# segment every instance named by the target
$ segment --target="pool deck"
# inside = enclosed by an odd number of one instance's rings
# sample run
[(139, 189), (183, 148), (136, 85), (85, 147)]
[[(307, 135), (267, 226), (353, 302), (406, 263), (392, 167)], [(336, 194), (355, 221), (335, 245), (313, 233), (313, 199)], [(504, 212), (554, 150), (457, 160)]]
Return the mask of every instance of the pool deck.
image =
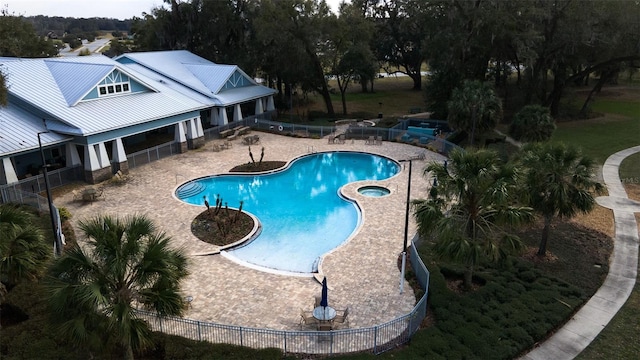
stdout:
[[(184, 295), (194, 298), (184, 318), (224, 324), (285, 330), (298, 330), (300, 309), (312, 310), (314, 297), (320, 294), (321, 284), (313, 277), (299, 277), (274, 274), (245, 267), (219, 255), (202, 256), (197, 254), (216, 252), (219, 247), (199, 241), (190, 231), (190, 223), (204, 208), (185, 204), (172, 196), (177, 186), (193, 178), (228, 172), (232, 167), (250, 161), (248, 147), (237, 138), (231, 148), (216, 152), (211, 150), (220, 140), (210, 141), (202, 148), (131, 169), (129, 180), (122, 186), (104, 185), (104, 200), (87, 203), (73, 201), (73, 195), (68, 193), (54, 199), (55, 206), (69, 209), (80, 241), (79, 221), (99, 215), (146, 215), (171, 237), (173, 245), (184, 249), (190, 258), (190, 275), (182, 284)], [(405, 282), (404, 293), (399, 292), (398, 256), (403, 245), (408, 173), (407, 168), (395, 177), (382, 181), (369, 181), (347, 184), (343, 189), (343, 194), (356, 200), (363, 212), (363, 223), (349, 240), (325, 256), (318, 269), (327, 278), (329, 289), (329, 304), (338, 309), (350, 308), (349, 323), (351, 328), (366, 327), (386, 322), (411, 311), (416, 302), (412, 289)], [(345, 144), (328, 144), (326, 139), (295, 138), (253, 131), (260, 135), (260, 143), (252, 146), (254, 157), (259, 157), (261, 147), (265, 149), (264, 161), (288, 161), (312, 152), (335, 151), (360, 151), (383, 155), (396, 160), (407, 159), (425, 150), (407, 144), (384, 141), (382, 145), (367, 145), (364, 140), (347, 140)], [(432, 160), (443, 161), (445, 157), (427, 151), (424, 160), (413, 160), (411, 199), (427, 196), (430, 182), (422, 176), (423, 167)], [(359, 186), (375, 183), (391, 190), (390, 195), (378, 198), (364, 196), (356, 192)], [(409, 239), (416, 231), (415, 221), (410, 216)]]

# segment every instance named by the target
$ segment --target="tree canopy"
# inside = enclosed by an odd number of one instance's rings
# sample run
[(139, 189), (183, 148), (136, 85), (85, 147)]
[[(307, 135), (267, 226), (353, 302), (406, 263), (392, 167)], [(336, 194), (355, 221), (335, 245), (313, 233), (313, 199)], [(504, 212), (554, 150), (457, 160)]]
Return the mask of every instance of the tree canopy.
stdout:
[(45, 37), (37, 35), (31, 23), (22, 17), (11, 15), (6, 9), (0, 10), (0, 40), (0, 57), (20, 57), (27, 58), (50, 57), (58, 54), (58, 50), (52, 41)]
[(50, 272), (48, 284), (52, 321), (58, 331), (75, 343), (87, 345), (99, 349), (111, 345), (119, 346), (127, 359), (132, 359), (134, 350), (146, 348), (151, 345), (151, 331), (146, 321), (135, 312), (135, 304), (156, 312), (160, 315), (181, 315), (184, 309), (184, 301), (179, 289), (180, 281), (187, 276), (187, 259), (183, 252), (169, 247), (170, 238), (158, 230), (150, 220), (143, 216), (133, 216), (122, 219), (109, 216), (99, 216), (80, 223), (80, 227), (89, 241), (82, 247), (76, 244), (54, 263)]
[(13, 204), (0, 204), (0, 302), (2, 301), (4, 293), (23, 281), (35, 280), (44, 273), (51, 249), (45, 242), (43, 233), (34, 223), (34, 215), (23, 209), (19, 208)]
[(502, 118), (502, 102), (496, 95), (491, 84), (487, 82), (465, 80), (459, 88), (454, 89), (452, 94), (451, 99), (448, 103), (448, 120), (450, 128), (460, 131), (464, 131), (468, 136), (471, 144), (473, 147), (476, 134), (493, 130), (498, 123)]
[(512, 121), (509, 131), (510, 135), (515, 139), (519, 141), (534, 142), (542, 142), (550, 139), (556, 127), (554, 120), (551, 116), (548, 108), (538, 105), (527, 105), (517, 112)]
[(594, 169), (595, 165), (592, 159), (583, 155), (579, 149), (562, 144), (546, 143), (533, 143), (526, 146), (520, 155), (520, 160), (525, 172), (525, 192), (528, 196), (528, 201), (531, 207), (544, 218), (544, 226), (538, 252), (539, 256), (545, 256), (547, 249), (547, 243), (551, 228), (551, 223), (554, 218), (571, 218), (580, 212), (587, 213), (595, 206), (595, 200), (593, 195), (601, 192), (605, 189), (599, 182), (594, 179)]
[[(329, 114), (334, 114), (329, 77), (339, 80), (338, 88), (343, 95), (350, 82), (359, 81), (365, 92), (379, 70), (403, 73), (411, 77), (413, 90), (423, 88), (422, 70), (428, 70), (426, 89), (427, 108), (438, 118), (447, 118), (447, 104), (453, 92), (464, 80), (493, 81), (497, 92), (508, 100), (507, 78), (513, 78), (522, 96), (517, 96), (518, 106), (537, 104), (549, 108), (552, 117), (558, 116), (560, 104), (568, 86), (587, 86), (592, 76), (599, 77), (581, 110), (586, 113), (592, 99), (606, 82), (614, 81), (621, 70), (640, 67), (640, 48), (637, 43), (640, 24), (637, 20), (640, 5), (637, 1), (575, 0), (540, 1), (461, 0), (355, 0), (343, 5), (338, 13), (332, 13), (324, 0), (235, 0), (215, 1), (193, 0), (165, 0), (164, 4), (123, 23), (97, 19), (31, 19), (37, 26), (38, 35), (50, 28), (62, 28), (67, 32), (91, 32), (106, 26), (123, 32), (130, 23), (135, 45), (121, 51), (186, 49), (214, 62), (237, 64), (250, 75), (264, 77), (269, 85), (278, 89), (281, 106), (290, 96), (293, 88), (320, 93)], [(0, 20), (0, 37), (13, 40), (0, 43), (0, 51), (3, 56), (49, 56), (55, 52), (44, 37), (34, 36), (25, 18), (9, 16), (5, 10)]]
[(435, 253), (440, 257), (464, 264), (464, 284), (468, 289), (471, 285), (473, 273), (476, 267), (484, 261), (495, 262), (505, 259), (507, 255), (523, 248), (519, 238), (506, 231), (511, 227), (532, 220), (532, 212), (530, 208), (516, 205), (517, 188), (519, 177), (518, 169), (510, 164), (502, 163), (497, 154), (488, 150), (477, 150), (467, 151), (456, 149), (450, 155), (448, 164), (432, 162), (424, 170), (424, 176), (432, 176), (435, 180), (429, 199), (419, 199), (412, 202), (420, 236), (432, 238)]
[(524, 104), (540, 104), (550, 108), (552, 117), (558, 114), (560, 101), (567, 86), (574, 84), (587, 84), (590, 75), (604, 75), (611, 79), (621, 69), (628, 66), (637, 67), (640, 59), (640, 49), (637, 45), (637, 35), (640, 31), (640, 24), (637, 20), (640, 4), (632, 1), (584, 1), (570, 0), (548, 1), (521, 1), (511, 2), (495, 0), (478, 1), (451, 1), (431, 2), (440, 14), (434, 18), (438, 31), (433, 32), (426, 60), (431, 71), (431, 84), (427, 89), (428, 104), (441, 116), (447, 116), (442, 105), (463, 79), (475, 79), (483, 81), (492, 77), (499, 88), (505, 88), (507, 76), (515, 72), (517, 84), (524, 93)]

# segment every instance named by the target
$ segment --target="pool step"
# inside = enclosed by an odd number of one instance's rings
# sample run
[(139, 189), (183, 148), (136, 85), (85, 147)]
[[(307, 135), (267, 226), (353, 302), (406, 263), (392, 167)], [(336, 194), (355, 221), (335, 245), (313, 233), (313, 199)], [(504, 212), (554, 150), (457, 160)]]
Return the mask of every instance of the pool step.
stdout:
[(189, 182), (183, 185), (177, 189), (176, 194), (178, 198), (183, 199), (191, 197), (197, 195), (205, 190), (205, 186), (197, 181)]

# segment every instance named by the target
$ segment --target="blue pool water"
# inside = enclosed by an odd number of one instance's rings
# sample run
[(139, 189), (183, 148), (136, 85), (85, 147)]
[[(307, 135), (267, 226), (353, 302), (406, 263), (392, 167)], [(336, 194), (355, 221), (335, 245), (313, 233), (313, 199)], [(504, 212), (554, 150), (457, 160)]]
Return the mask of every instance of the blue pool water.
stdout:
[(329, 152), (304, 156), (296, 160), (285, 170), (263, 175), (217, 175), (193, 180), (182, 185), (176, 191), (176, 196), (183, 201), (196, 205), (204, 205), (204, 196), (214, 205), (217, 193), (229, 207), (237, 208), (242, 199), (244, 210), (256, 216), (262, 225), (262, 231), (258, 237), (244, 246), (230, 250), (229, 254), (245, 262), (259, 266), (288, 272), (309, 273), (317, 271), (317, 263), (321, 256), (338, 246), (350, 237), (360, 223), (360, 212), (356, 205), (340, 196), (339, 188), (348, 183), (363, 180), (383, 180), (393, 176), (401, 170), (397, 163), (387, 158), (371, 154), (351, 152)]

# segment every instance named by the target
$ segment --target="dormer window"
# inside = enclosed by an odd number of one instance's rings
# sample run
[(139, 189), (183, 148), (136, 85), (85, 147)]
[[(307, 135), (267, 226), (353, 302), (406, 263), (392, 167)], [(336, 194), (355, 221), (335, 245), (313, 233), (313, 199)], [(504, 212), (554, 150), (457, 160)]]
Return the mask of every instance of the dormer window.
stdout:
[(117, 95), (125, 93), (130, 93), (130, 81), (129, 77), (117, 71), (114, 71), (105, 78), (98, 86), (98, 93), (100, 97), (108, 96)]

